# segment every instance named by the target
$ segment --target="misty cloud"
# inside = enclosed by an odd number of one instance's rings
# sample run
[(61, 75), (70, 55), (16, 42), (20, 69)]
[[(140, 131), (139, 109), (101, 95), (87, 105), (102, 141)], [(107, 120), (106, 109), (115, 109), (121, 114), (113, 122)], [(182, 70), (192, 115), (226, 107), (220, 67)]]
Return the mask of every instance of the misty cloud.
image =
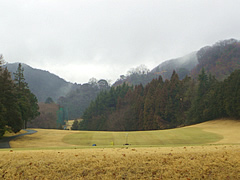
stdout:
[(7, 62), (23, 62), (37, 68), (45, 69), (62, 77), (69, 81), (81, 83), (87, 82), (89, 78), (94, 77), (98, 79), (103, 78), (115, 80), (122, 74), (126, 74), (128, 70), (141, 64), (146, 64), (149, 68), (153, 68), (165, 60), (181, 56), (197, 50), (206, 45), (211, 45), (217, 41), (231, 38), (240, 39), (240, 23), (238, 23), (240, 15), (239, 7), (240, 2), (235, 0), (209, 1), (203, 0), (189, 1), (185, 0), (181, 1), (153, 0), (93, 0), (89, 1), (85, 0), (55, 0), (49, 1), (45, 0), (41, 1), (25, 0), (14, 0), (10, 1), (0, 1), (0, 53), (3, 54)]

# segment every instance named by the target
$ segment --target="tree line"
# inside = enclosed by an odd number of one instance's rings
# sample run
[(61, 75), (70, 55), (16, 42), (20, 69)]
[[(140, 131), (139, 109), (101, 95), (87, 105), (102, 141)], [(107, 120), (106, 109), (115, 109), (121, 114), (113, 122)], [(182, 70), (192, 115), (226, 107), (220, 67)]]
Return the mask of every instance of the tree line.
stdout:
[(170, 80), (163, 80), (160, 75), (158, 79), (154, 79), (145, 86), (141, 85), (131, 86), (124, 84), (115, 88), (113, 87), (108, 91), (101, 92), (85, 111), (82, 117), (83, 121), (74, 123), (73, 129), (84, 130), (116, 130), (120, 131), (149, 130), (165, 129), (198, 123), (219, 118), (226, 118), (224, 117), (239, 119), (240, 115), (240, 70), (234, 71), (228, 78), (223, 81), (218, 81), (215, 77), (210, 74), (207, 74), (204, 69), (202, 69), (196, 80), (188, 76), (181, 80), (180, 80), (178, 75), (174, 70)]
[(0, 138), (4, 134), (6, 130), (12, 131), (15, 133), (26, 127), (27, 122), (39, 115), (38, 108), (37, 99), (35, 95), (30, 91), (26, 82), (25, 81), (23, 74), (24, 69), (22, 67), (20, 63), (18, 67), (16, 73), (14, 73), (14, 79), (11, 78), (11, 75), (7, 68), (3, 68), (2, 66), (4, 63), (3, 57), (4, 56), (0, 55)]

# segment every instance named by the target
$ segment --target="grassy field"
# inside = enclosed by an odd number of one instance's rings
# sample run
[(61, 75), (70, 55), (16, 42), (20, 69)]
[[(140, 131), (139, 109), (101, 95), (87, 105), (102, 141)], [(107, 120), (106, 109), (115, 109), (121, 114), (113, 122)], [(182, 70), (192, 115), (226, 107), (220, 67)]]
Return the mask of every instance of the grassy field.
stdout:
[(62, 147), (73, 147), (73, 145), (64, 143), (62, 139), (63, 139), (64, 136), (71, 134), (77, 133), (77, 131), (59, 130), (40, 129), (33, 129), (39, 132), (36, 133), (31, 135), (29, 135), (20, 137), (10, 141), (10, 146), (14, 148), (43, 148)]
[(63, 142), (75, 145), (82, 146), (91, 146), (92, 144), (96, 144), (99, 146), (105, 146), (105, 147), (114, 145), (117, 146), (121, 146), (124, 144), (131, 144), (131, 146), (173, 146), (198, 144), (203, 144), (215, 142), (221, 140), (223, 136), (214, 133), (206, 132), (199, 128), (195, 127), (189, 128), (179, 128), (171, 130), (154, 131), (128, 132), (88, 132), (83, 132), (71, 134), (64, 136)]
[[(0, 151), (0, 170), (0, 179), (183, 179), (187, 180), (192, 179), (240, 179), (240, 122), (228, 120), (218, 120), (187, 127), (161, 131), (133, 132), (128, 132), (128, 138), (129, 146), (122, 146), (126, 141), (126, 132), (86, 132), (37, 129), (38, 133), (18, 138), (10, 143), (14, 148)], [(92, 142), (100, 145), (96, 147), (91, 147)], [(114, 145), (110, 145), (113, 140)]]
[(131, 144), (132, 147), (161, 146), (186, 146), (193, 145), (216, 144), (236, 144), (240, 143), (239, 128), (240, 130), (240, 122), (231, 120), (218, 120), (216, 121), (211, 121), (195, 125), (182, 128), (178, 128), (169, 130), (152, 131), (130, 132), (107, 132), (85, 131), (49, 130), (45, 129), (36, 129), (38, 132), (34, 134), (26, 136), (20, 137), (10, 142), (11, 147), (16, 148), (41, 148), (56, 147), (60, 148), (81, 147), (91, 147), (92, 144), (97, 144), (98, 147), (112, 147), (114, 144), (114, 147), (120, 147), (126, 143)]

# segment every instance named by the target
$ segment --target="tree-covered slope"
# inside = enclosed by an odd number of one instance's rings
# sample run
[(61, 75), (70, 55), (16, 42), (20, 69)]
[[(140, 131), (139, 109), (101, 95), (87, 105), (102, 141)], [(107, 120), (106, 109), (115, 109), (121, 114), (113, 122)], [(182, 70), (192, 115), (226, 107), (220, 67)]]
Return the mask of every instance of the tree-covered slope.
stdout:
[(99, 93), (104, 90), (108, 90), (110, 87), (107, 82), (108, 81), (102, 80), (100, 80), (100, 81), (92, 83), (86, 83), (82, 85), (80, 85), (77, 89), (73, 90), (72, 90), (63, 97), (60, 97), (57, 102), (60, 106), (65, 108), (68, 112), (68, 118), (71, 119), (77, 119), (81, 117), (86, 108), (90, 105), (91, 101), (95, 100), (95, 99), (98, 94)]
[(152, 130), (172, 128), (180, 126), (194, 124), (206, 121), (225, 117), (230, 118), (240, 119), (240, 103), (239, 99), (240, 95), (240, 77), (240, 70), (234, 71), (228, 78), (223, 81), (218, 81), (215, 77), (210, 74), (207, 74), (203, 68), (198, 76), (197, 81), (187, 76), (182, 80), (179, 79), (178, 74), (174, 71), (170, 80), (163, 81), (161, 75), (158, 79), (154, 79), (144, 87), (142, 85), (138, 85), (133, 88), (125, 84), (116, 88), (112, 87), (110, 91), (100, 93), (97, 97), (84, 112), (83, 119), (78, 125), (78, 129), (85, 130), (134, 131), (137, 130)]
[(174, 59), (169, 60), (165, 61), (156, 67), (152, 70), (151, 71), (152, 73), (161, 75), (163, 78), (164, 79), (170, 79), (173, 71), (177, 71), (176, 72), (179, 76), (180, 79), (182, 79), (187, 75), (188, 75), (193, 68), (198, 64), (198, 60), (196, 54), (198, 52), (193, 52), (185, 56)]
[(239, 69), (240, 69), (240, 41), (234, 39), (230, 39), (228, 40), (220, 41), (216, 43), (212, 46), (207, 46), (203, 48), (200, 49), (197, 53), (198, 65), (194, 68), (192, 69), (191, 73), (190, 73), (192, 77), (197, 77), (203, 67), (207, 73), (210, 73), (215, 76), (218, 80), (222, 80), (228, 77), (234, 70)]
[(216, 76), (217, 80), (222, 80), (227, 77), (235, 70), (240, 68), (240, 41), (233, 39), (226, 40), (220, 41), (211, 46), (204, 47), (197, 51), (181, 57), (165, 61), (150, 71), (145, 66), (140, 66), (135, 69), (131, 69), (126, 76), (122, 76), (114, 83), (114, 87), (115, 86), (119, 85), (125, 82), (125, 83), (133, 85), (143, 84), (144, 86), (148, 83), (153, 79), (159, 77), (157, 76), (161, 75), (164, 81), (166, 79), (170, 80), (173, 70), (179, 75), (179, 79), (184, 79), (186, 75), (190, 75), (192, 77), (196, 79), (202, 68), (205, 68), (206, 72)]
[[(35, 94), (38, 99), (39, 102), (45, 102), (45, 100), (49, 97), (51, 97), (56, 102), (59, 97), (64, 96), (73, 89), (75, 89), (79, 86), (76, 84), (72, 84), (74, 83), (67, 82), (63, 79), (47, 71), (42, 70), (33, 68), (25, 64), (22, 64), (22, 65), (24, 69), (24, 76), (29, 87), (31, 91)], [(19, 63), (9, 63), (5, 65), (11, 73), (15, 72), (17, 68), (18, 64)]]

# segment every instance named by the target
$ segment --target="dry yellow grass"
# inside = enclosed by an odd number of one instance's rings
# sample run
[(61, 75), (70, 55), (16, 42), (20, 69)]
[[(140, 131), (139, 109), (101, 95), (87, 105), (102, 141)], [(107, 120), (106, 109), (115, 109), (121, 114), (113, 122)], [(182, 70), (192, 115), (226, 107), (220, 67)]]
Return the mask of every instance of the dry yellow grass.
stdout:
[[(106, 148), (92, 147), (88, 149), (43, 150), (25, 150), (17, 149), (0, 151), (0, 179), (78, 179), (182, 179), (186, 180), (195, 179), (231, 179), (233, 180), (240, 179), (240, 135), (240, 125), (239, 121), (221, 120), (216, 121), (211, 121), (183, 128), (197, 127), (209, 132), (217, 133), (225, 137), (215, 145), (170, 147), (134, 148), (130, 146), (127, 148)], [(62, 141), (65, 136), (74, 133), (78, 133), (78, 131), (47, 130), (37, 129), (38, 133), (18, 138), (14, 141), (11, 141), (11, 145), (15, 147), (23, 147), (27, 148), (36, 147), (57, 147), (61, 146), (74, 148), (75, 147)], [(239, 144), (237, 145), (218, 145), (220, 144)]]
[(214, 143), (217, 144), (239, 144), (240, 142), (240, 120), (234, 120), (222, 119), (220, 120), (215, 120), (206, 122), (192, 126), (190, 127), (197, 127), (201, 128), (205, 131), (206, 131), (222, 135), (224, 138), (221, 140), (217, 142)]
[(17, 135), (26, 133), (28, 131), (21, 130), (20, 132), (16, 133), (11, 132), (11, 133), (7, 131), (5, 132), (4, 137), (8, 137)]
[(182, 179), (186, 180), (195, 179), (231, 179), (233, 180), (240, 179), (240, 146), (235, 145), (219, 146), (204, 146), (164, 148), (136, 148), (138, 149), (129, 148), (85, 149), (28, 151), (0, 151), (0, 175), (0, 179), (57, 179), (143, 179)]
[(49, 147), (55, 147), (64, 146), (62, 147), (68, 146), (70, 147), (74, 145), (67, 144), (62, 141), (63, 137), (66, 135), (74, 133), (77, 133), (77, 131), (59, 130), (53, 130), (47, 129), (49, 130), (43, 129), (34, 129), (38, 131), (37, 133), (21, 137), (15, 139), (11, 141), (10, 142), (10, 146), (16, 148), (20, 148), (22, 147), (27, 148), (31, 148), (36, 147), (34, 148)]

